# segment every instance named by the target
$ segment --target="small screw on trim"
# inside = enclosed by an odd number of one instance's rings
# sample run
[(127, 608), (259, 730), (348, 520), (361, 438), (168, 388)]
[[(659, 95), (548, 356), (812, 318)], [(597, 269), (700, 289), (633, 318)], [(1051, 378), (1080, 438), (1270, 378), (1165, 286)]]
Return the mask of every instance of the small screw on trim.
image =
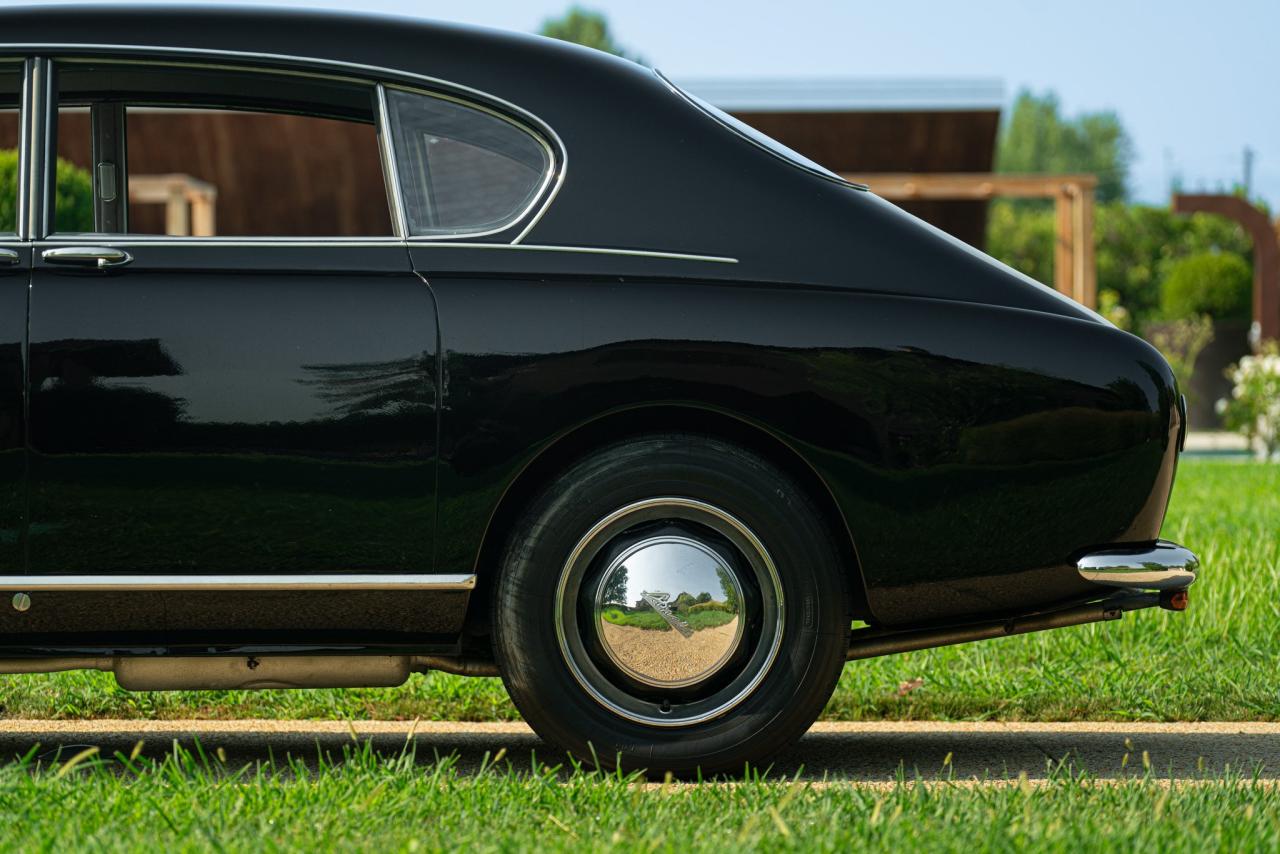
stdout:
[(31, 599), (28, 593), (22, 592), (14, 593), (12, 600), (12, 607), (19, 612), (25, 612), (31, 607)]

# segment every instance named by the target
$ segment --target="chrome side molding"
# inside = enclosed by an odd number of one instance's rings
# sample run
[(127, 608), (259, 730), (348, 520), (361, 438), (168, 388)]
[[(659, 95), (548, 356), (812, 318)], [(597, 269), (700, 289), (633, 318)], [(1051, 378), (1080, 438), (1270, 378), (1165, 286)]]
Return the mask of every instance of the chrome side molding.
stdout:
[(1159, 540), (1154, 546), (1106, 549), (1088, 553), (1077, 559), (1077, 569), (1081, 577), (1087, 581), (1104, 586), (1150, 590), (1182, 590), (1195, 582), (1200, 563), (1198, 557), (1189, 550), (1175, 543)]
[(422, 591), (470, 591), (476, 586), (475, 574), (426, 574), (344, 573), (340, 574), (256, 575), (242, 574), (194, 575), (0, 575), (0, 591), (43, 592), (124, 591), (314, 591), (336, 590), (359, 591), (415, 590)]

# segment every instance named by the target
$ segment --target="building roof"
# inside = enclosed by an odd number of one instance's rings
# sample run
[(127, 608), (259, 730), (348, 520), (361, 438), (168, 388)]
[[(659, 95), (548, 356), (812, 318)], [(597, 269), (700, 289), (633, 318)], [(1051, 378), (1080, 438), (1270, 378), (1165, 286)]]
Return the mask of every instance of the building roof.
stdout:
[(692, 78), (676, 81), (686, 90), (727, 111), (742, 112), (833, 112), (998, 111), (1003, 107), (1005, 95), (1003, 80), (995, 78), (868, 78), (744, 78), (740, 79)]

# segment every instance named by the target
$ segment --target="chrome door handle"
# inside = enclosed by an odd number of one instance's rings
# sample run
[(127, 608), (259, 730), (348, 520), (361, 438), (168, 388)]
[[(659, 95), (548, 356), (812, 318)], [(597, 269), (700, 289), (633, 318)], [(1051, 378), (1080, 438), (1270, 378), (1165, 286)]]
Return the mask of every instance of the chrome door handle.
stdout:
[(101, 269), (126, 265), (133, 260), (129, 253), (118, 248), (93, 246), (69, 246), (44, 250), (41, 257), (50, 264), (92, 266)]
[(0, 265), (7, 266), (16, 266), (20, 263), (21, 259), (17, 252), (9, 249), (0, 248)]

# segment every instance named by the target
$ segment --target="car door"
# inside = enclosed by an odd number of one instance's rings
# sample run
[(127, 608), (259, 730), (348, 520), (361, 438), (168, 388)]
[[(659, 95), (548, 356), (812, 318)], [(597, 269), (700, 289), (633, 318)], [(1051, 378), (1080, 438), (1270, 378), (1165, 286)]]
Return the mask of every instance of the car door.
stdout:
[[(375, 85), (312, 76), (199, 65), (127, 63), (101, 58), (55, 61), (57, 166), (42, 238), (35, 243), (30, 309), (30, 573), (103, 577), (107, 594), (113, 577), (301, 576), (431, 572), (434, 530), (437, 357), (436, 317), (431, 292), (411, 268), (387, 200)], [(271, 612), (304, 608), (279, 599), (239, 622), (258, 628), (300, 625)], [(239, 619), (229, 607), (206, 621), (224, 629)], [(199, 628), (202, 618), (190, 614), (183, 628)], [(319, 614), (315, 626), (333, 625), (331, 616)], [(130, 628), (116, 613), (115, 630)]]
[(0, 194), (0, 288), (0, 575), (14, 575), (23, 573), (23, 545), (25, 534), (25, 445), (23, 355), (31, 258), (30, 243), (19, 234), (20, 132), (22, 93), (25, 84), (24, 65), (21, 60), (0, 60)]

